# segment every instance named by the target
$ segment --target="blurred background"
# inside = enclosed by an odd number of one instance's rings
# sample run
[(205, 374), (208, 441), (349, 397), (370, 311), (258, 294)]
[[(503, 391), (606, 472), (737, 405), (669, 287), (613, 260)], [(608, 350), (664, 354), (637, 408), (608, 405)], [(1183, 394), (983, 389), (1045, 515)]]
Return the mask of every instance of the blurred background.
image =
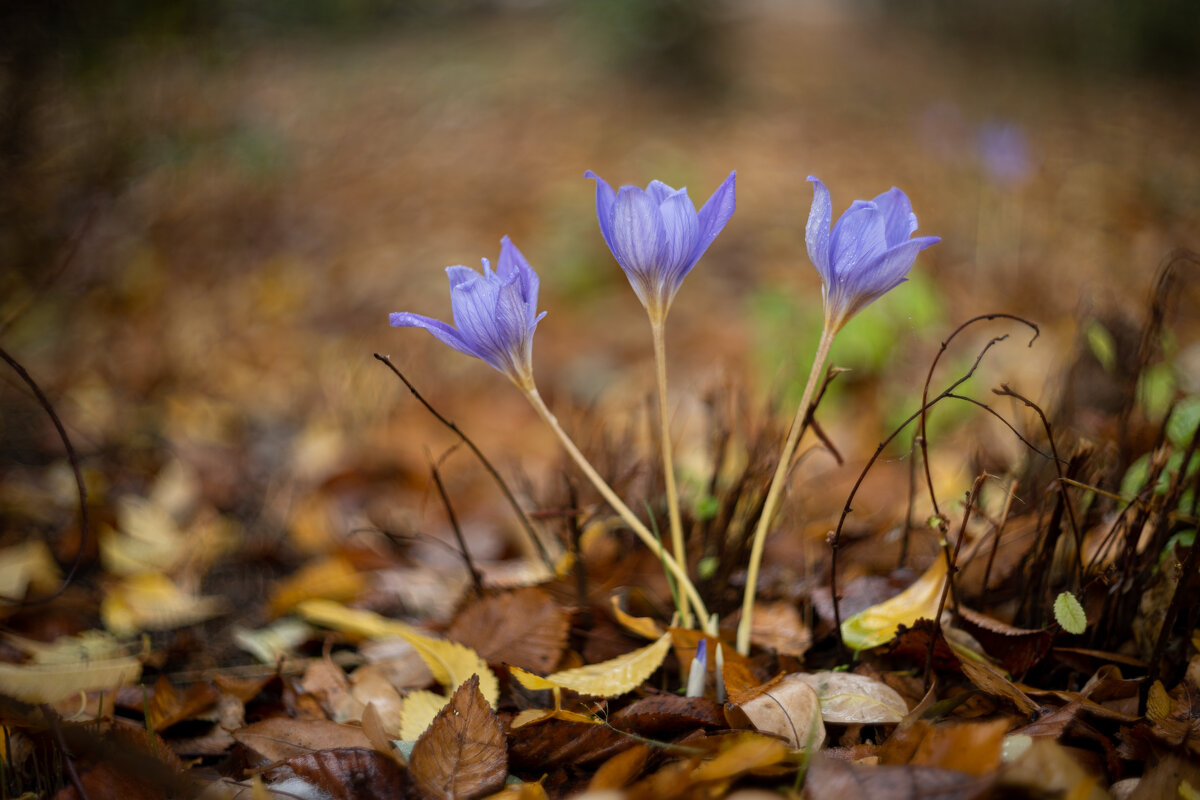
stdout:
[[(183, 465), (196, 500), (266, 552), (319, 552), (364, 526), (448, 538), (446, 514), (430, 490), (429, 463), (455, 444), (372, 354), (387, 354), (437, 408), (470, 434), (533, 503), (562, 467), (555, 444), (504, 378), (415, 330), (388, 328), (389, 311), (450, 318), (444, 267), (497, 257), (500, 237), (510, 235), (541, 275), (542, 321), (534, 347), (537, 382), (552, 406), (590, 437), (597, 423), (642, 440), (653, 377), (646, 317), (598, 233), (590, 168), (615, 185), (659, 180), (688, 189), (697, 206), (736, 168), (738, 212), (684, 285), (673, 307), (667, 336), (681, 470), (705, 477), (704, 397), (723, 386), (746, 396), (745, 415), (761, 414), (767, 398), (796, 398), (820, 328), (820, 286), (803, 244), (813, 173), (831, 188), (835, 213), (897, 185), (911, 197), (923, 232), (943, 239), (919, 259), (908, 282), (853, 321), (834, 349), (834, 363), (854, 369), (836, 382), (820, 416), (850, 465), (808, 458), (806, 468), (841, 482), (854, 475), (892, 423), (911, 412), (938, 344), (964, 319), (991, 311), (1022, 315), (1042, 327), (1037, 344), (1012, 325), (984, 329), (948, 357), (945, 378), (959, 376), (989, 336), (1012, 333), (967, 388), (982, 398), (1002, 380), (1051, 407), (1080, 351), (1106, 363), (1134, 345), (1157, 269), (1178, 248), (1200, 248), (1200, 5), (1190, 1), (1098, 2), (595, 0), (460, 2), (449, 0), (111, 0), (12, 0), (0, 10), (3, 82), (0, 86), (0, 346), (26, 367), (53, 401), (83, 460), (99, 526), (120, 527), (119, 498), (148, 495), (168, 465)], [(74, 525), (73, 486), (55, 430), (14, 372), (0, 380), (5, 542)], [(501, 499), (466, 453), (453, 453), (441, 467), (462, 521), (486, 559), (521, 547)], [(966, 407), (946, 411), (945, 490), (957, 496), (969, 486), (968, 461), (993, 439), (1001, 460), (1020, 449)], [(822, 534), (844, 494), (824, 493), (809, 517)], [(908, 483), (862, 502), (894, 518)], [(1195, 337), (1178, 333), (1178, 364), (1196, 363)], [(78, 539), (57, 539), (64, 559)]]

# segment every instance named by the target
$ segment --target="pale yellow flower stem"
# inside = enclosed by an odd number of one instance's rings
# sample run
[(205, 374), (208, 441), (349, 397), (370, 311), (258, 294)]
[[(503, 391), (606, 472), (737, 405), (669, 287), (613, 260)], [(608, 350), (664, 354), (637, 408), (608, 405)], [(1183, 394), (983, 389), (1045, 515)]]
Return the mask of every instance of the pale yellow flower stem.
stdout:
[[(652, 317), (651, 322), (657, 385), (660, 420), (661, 446), (672, 549), (676, 560), (686, 572), (688, 564), (684, 542), (678, 496), (673, 465), (672, 447), (669, 432), (669, 414), (668, 410), (664, 323), (662, 319), (656, 321)], [(692, 627), (692, 616), (690, 606), (685, 603), (681, 609), (681, 619), (683, 627), (688, 628)]]
[(780, 501), (810, 402), (825, 364), (836, 330), (827, 323), (822, 334), (804, 392), (787, 437), (754, 533), (749, 561), (740, 620), (737, 633), (737, 651), (744, 656), (749, 653), (755, 595), (766, 535)]
[(522, 388), (535, 410), (555, 433), (566, 451), (607, 502), (621, 517), (634, 533), (666, 566), (674, 576), (681, 591), (691, 605), (697, 617), (705, 626), (706, 633), (716, 636), (715, 626), (711, 621), (706, 607), (686, 572), (673, 557), (594, 469), (582, 453), (562, 428), (553, 414), (545, 404), (536, 388), (531, 385)]

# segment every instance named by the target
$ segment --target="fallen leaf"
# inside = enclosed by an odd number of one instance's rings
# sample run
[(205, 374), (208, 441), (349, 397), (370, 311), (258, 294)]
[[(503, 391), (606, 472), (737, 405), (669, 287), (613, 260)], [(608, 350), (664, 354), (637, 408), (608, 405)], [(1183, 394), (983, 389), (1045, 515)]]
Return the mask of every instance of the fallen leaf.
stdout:
[(1045, 629), (1023, 629), (1008, 625), (960, 604), (958, 611), (958, 624), (981, 644), (987, 653), (998, 660), (1010, 674), (1022, 675), (1042, 660), (1051, 650), (1055, 637), (1053, 631)]
[(1004, 739), (1012, 725), (1010, 720), (1001, 718), (982, 722), (947, 722), (935, 724), (927, 720), (917, 720), (910, 725), (899, 728), (883, 743), (878, 752), (880, 764), (888, 765), (909, 764), (955, 770), (978, 776), (988, 775), (1000, 766)]
[(890, 599), (865, 609), (842, 622), (842, 636), (846, 645), (857, 651), (869, 649), (885, 643), (892, 639), (899, 625), (911, 625), (920, 618), (932, 619), (936, 617), (946, 573), (946, 560), (940, 554), (925, 572), (908, 588)]
[(524, 588), (508, 592), (488, 595), (482, 601), (470, 604), (456, 617), (446, 634), (447, 638), (470, 647), (489, 664), (510, 664), (541, 672), (552, 670), (558, 663), (567, 642), (569, 620), (565, 612), (545, 591), (535, 588)]
[(636, 744), (631, 747), (615, 755), (603, 763), (595, 772), (588, 785), (588, 792), (596, 792), (604, 790), (620, 790), (636, 779), (645, 766), (651, 751), (647, 745)]
[(277, 780), (285, 776), (295, 776), (333, 800), (389, 800), (404, 796), (409, 777), (404, 769), (389, 757), (370, 748), (342, 747), (296, 755), (286, 760), (283, 765), (272, 769), (266, 774)]
[(859, 766), (818, 753), (812, 762), (805, 783), (806, 795), (817, 800), (832, 798), (839, 800), (968, 800), (988, 796), (995, 781), (989, 777), (977, 778), (962, 772), (921, 766)]
[(671, 636), (669, 630), (651, 644), (609, 660), (551, 674), (545, 678), (546, 682), (586, 695), (598, 697), (614, 697), (627, 693), (640, 685), (658, 669), (671, 648)]
[(723, 738), (721, 749), (715, 757), (705, 760), (692, 771), (689, 779), (694, 782), (704, 782), (724, 780), (755, 770), (778, 764), (789, 756), (788, 746), (779, 739), (743, 731)]
[(358, 570), (343, 556), (334, 556), (321, 559), (306, 565), (291, 575), (276, 587), (272, 594), (269, 607), (271, 616), (277, 617), (286, 614), (303, 601), (317, 598), (344, 602), (354, 599), (366, 586), (366, 581), (362, 573)]
[(382, 669), (375, 665), (368, 664), (356, 669), (350, 677), (352, 687), (351, 694), (356, 702), (364, 706), (371, 705), (375, 710), (384, 729), (390, 734), (399, 733), (401, 726), (401, 712), (403, 701), (400, 694), (390, 682)]
[(816, 673), (796, 673), (792, 677), (806, 683), (815, 690), (819, 698), (822, 717), (825, 722), (840, 724), (888, 724), (900, 722), (908, 712), (907, 704), (895, 690), (881, 682), (866, 676), (846, 672), (824, 671)]
[(101, 615), (106, 628), (118, 636), (129, 636), (142, 631), (167, 630), (197, 623), (221, 614), (227, 610), (227, 603), (221, 597), (201, 597), (181, 590), (167, 575), (157, 572), (144, 572), (124, 578), (108, 590), (101, 604)]
[(297, 605), (297, 612), (309, 621), (339, 630), (375, 638), (398, 637), (410, 643), (427, 665), (437, 682), (448, 687), (459, 686), (473, 674), (480, 676), (480, 689), (493, 708), (499, 696), (499, 685), (495, 676), (484, 661), (471, 649), (455, 642), (438, 639), (419, 632), (413, 627), (368, 611), (348, 608), (341, 604), (326, 600), (307, 600)]
[(318, 750), (346, 748), (370, 748), (371, 744), (360, 727), (323, 720), (300, 720), (283, 717), (271, 717), (234, 731), (233, 736), (240, 743), (254, 752), (265, 762), (283, 761)]
[(151, 729), (159, 731), (178, 722), (194, 718), (198, 715), (213, 709), (220, 697), (220, 693), (214, 685), (206, 682), (199, 682), (189, 685), (184, 691), (177, 691), (164, 674), (160, 675), (149, 698), (149, 702), (146, 711), (146, 719)]
[(1033, 738), (1025, 751), (1002, 770), (1000, 779), (1002, 787), (1038, 795), (1068, 797), (1074, 800), (1106, 800), (1107, 794), (1094, 776), (1090, 775), (1072, 756), (1065, 748), (1050, 738)]
[(793, 603), (787, 602), (755, 603), (750, 639), (752, 643), (758, 647), (785, 655), (802, 658), (812, 645), (812, 634), (810, 628), (804, 623), (799, 611)]
[(92, 659), (82, 652), (74, 663), (24, 664), (0, 663), (0, 694), (31, 703), (53, 703), (81, 692), (110, 689), (135, 683), (141, 675), (142, 666), (138, 657), (126, 656)]
[(727, 710), (727, 714), (732, 714), (731, 722), (741, 727), (747, 722), (756, 730), (777, 734), (793, 749), (814, 752), (819, 749), (825, 738), (825, 730), (821, 715), (819, 698), (815, 690), (797, 674), (793, 673), (770, 683), (746, 699), (738, 698)]
[(427, 798), (454, 800), (469, 800), (497, 790), (503, 785), (507, 770), (506, 741), (498, 719), (479, 689), (479, 677), (473, 676), (456, 690), (449, 704), (437, 715), (429, 729), (418, 740), (409, 759), (412, 779), (419, 791)]
[(25, 598), (28, 589), (32, 588), (41, 592), (54, 591), (61, 579), (60, 571), (47, 544), (41, 539), (33, 539), (22, 544), (0, 549), (0, 597), (18, 600)]
[(425, 690), (416, 690), (406, 694), (401, 710), (400, 738), (405, 741), (414, 742), (426, 731), (440, 711), (448, 705), (449, 697), (438, 693)]

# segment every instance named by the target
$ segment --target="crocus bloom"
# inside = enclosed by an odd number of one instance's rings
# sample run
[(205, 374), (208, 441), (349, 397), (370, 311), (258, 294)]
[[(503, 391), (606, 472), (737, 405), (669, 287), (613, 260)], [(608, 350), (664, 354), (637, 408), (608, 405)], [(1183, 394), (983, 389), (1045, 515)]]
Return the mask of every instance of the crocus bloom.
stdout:
[(735, 172), (731, 172), (698, 213), (685, 188), (676, 190), (659, 181), (652, 181), (644, 190), (635, 186), (622, 186), (617, 193), (600, 177), (590, 170), (584, 176), (595, 180), (597, 215), (603, 237), (652, 319), (661, 322), (682, 282), (729, 220), (735, 209)]
[(518, 249), (506, 236), (502, 240), (496, 272), (492, 272), (488, 259), (482, 259), (483, 274), (464, 266), (451, 266), (446, 269), (449, 278), (454, 326), (432, 318), (405, 312), (391, 313), (391, 326), (421, 327), (446, 344), (461, 352), (481, 359), (506, 375), (521, 388), (532, 389), (532, 338), (537, 325), (546, 312), (539, 315), (536, 310), (539, 281), (538, 276)]
[(814, 184), (814, 196), (806, 231), (806, 241), (810, 259), (822, 278), (826, 326), (835, 332), (860, 310), (904, 281), (919, 252), (941, 240), (939, 236), (910, 238), (919, 226), (907, 195), (895, 187), (870, 201), (855, 201), (830, 229), (832, 213), (830, 194), (824, 184), (812, 175), (808, 180)]

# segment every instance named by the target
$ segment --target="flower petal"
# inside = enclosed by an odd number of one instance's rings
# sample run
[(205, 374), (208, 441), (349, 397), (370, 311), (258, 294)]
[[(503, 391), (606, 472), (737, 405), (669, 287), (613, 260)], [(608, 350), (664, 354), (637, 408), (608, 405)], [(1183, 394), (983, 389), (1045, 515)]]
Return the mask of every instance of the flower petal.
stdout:
[(806, 243), (810, 259), (827, 288), (833, 276), (833, 272), (830, 257), (830, 233), (832, 214), (830, 193), (823, 183), (813, 175), (806, 179), (814, 184), (814, 196), (806, 228)]
[(613, 247), (612, 226), (616, 195), (614, 191), (605, 181), (590, 169), (585, 174), (585, 178), (596, 180), (596, 199), (597, 215), (603, 238), (611, 251)]
[(673, 297), (683, 278), (695, 263), (693, 256), (699, 231), (697, 212), (685, 189), (681, 189), (668, 196), (660, 205), (659, 210), (662, 221), (664, 235), (661, 260), (657, 269), (659, 281), (665, 285), (666, 293)]
[(909, 239), (913, 232), (917, 231), (917, 219), (912, 209), (909, 199), (905, 193), (898, 188), (894, 187), (888, 191), (877, 196), (874, 201), (882, 213), (885, 221), (885, 239), (889, 247), (894, 247)]
[(467, 344), (455, 329), (446, 323), (432, 318), (407, 312), (393, 312), (388, 316), (392, 327), (415, 327), (424, 328), (442, 342), (463, 353), (475, 357), (479, 357), (478, 353)]
[(732, 171), (729, 175), (708, 199), (698, 215), (699, 231), (695, 249), (692, 254), (692, 263), (698, 261), (727, 223), (736, 209), (736, 171)]
[(874, 203), (856, 200), (835, 224), (830, 237), (829, 257), (834, 269), (835, 281), (854, 275), (886, 252), (887, 248), (883, 215)]
[[(661, 205), (669, 197), (677, 191), (672, 187), (658, 180), (652, 180), (648, 185), (645, 191), (656, 204)], [(684, 188), (678, 191), (686, 191)]]
[(661, 213), (657, 204), (641, 188), (625, 186), (618, 192), (614, 207), (612, 251), (617, 260), (629, 276), (645, 283), (659, 261), (663, 246), (664, 233)]

